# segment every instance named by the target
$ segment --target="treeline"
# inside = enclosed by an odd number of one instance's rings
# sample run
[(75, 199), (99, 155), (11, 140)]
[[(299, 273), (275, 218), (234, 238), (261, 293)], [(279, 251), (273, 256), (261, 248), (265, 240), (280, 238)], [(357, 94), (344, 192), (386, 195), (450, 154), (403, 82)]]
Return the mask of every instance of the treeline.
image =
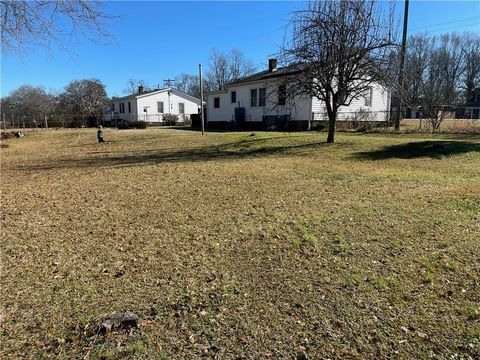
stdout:
[(99, 79), (84, 79), (80, 80), (74, 80), (67, 85), (62, 92), (58, 93), (47, 92), (44, 88), (24, 85), (15, 90), (8, 96), (1, 99), (1, 103), (2, 121), (4, 121), (12, 126), (45, 127), (47, 123), (51, 126), (71, 127), (90, 126), (95, 126), (103, 115), (110, 102), (105, 89), (105, 85)]
[[(45, 127), (47, 122), (49, 126), (68, 127), (76, 127), (95, 126), (102, 121), (103, 115), (110, 111), (113, 98), (107, 96), (105, 85), (98, 79), (83, 79), (71, 81), (60, 93), (50, 92), (41, 87), (34, 87), (30, 85), (23, 85), (10, 93), (10, 95), (1, 99), (1, 106), (2, 120), (14, 127)], [(242, 52), (236, 48), (227, 53), (212, 49), (204, 76), (204, 90), (209, 91), (222, 89), (224, 85), (232, 81), (254, 73), (256, 68), (251, 61), (247, 60)], [(183, 73), (175, 77), (174, 87), (182, 91), (198, 98), (200, 97), (199, 75)], [(148, 82), (144, 80), (129, 79), (123, 91), (125, 95), (137, 94), (139, 86), (142, 86), (144, 91), (151, 91), (161, 85), (150, 86)]]
[[(427, 34), (421, 34), (409, 37), (407, 44), (407, 54), (405, 68), (404, 87), (398, 91), (397, 97), (402, 96), (405, 105), (411, 109), (419, 109), (425, 117), (430, 119), (434, 129), (439, 127), (441, 122), (446, 115), (456, 107), (471, 104), (475, 101), (475, 96), (480, 90), (480, 35), (471, 33), (458, 34), (454, 33), (435, 36)], [(393, 69), (398, 69), (395, 60)], [(395, 53), (394, 58), (399, 59)]]

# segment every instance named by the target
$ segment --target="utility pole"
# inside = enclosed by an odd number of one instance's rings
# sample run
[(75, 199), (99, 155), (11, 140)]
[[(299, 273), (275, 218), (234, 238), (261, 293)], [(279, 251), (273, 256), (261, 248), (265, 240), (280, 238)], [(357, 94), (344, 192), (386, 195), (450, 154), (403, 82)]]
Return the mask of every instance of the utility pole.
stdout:
[(163, 84), (167, 86), (167, 87), (171, 87), (173, 83), (174, 85), (175, 81), (174, 79), (165, 79), (164, 81), (163, 79)]
[(45, 127), (45, 129), (49, 130), (48, 129), (48, 124), (47, 115), (44, 115)]
[(204, 116), (203, 97), (204, 97), (203, 90), (202, 70), (202, 66), (200, 63), (199, 65), (199, 76), (200, 86), (201, 102), (200, 107), (201, 105), (201, 112), (200, 110), (201, 119), (202, 135), (204, 135)]
[(404, 70), (405, 59), (406, 53), (406, 46), (407, 34), (408, 20), (409, 0), (405, 0), (405, 2), (403, 32), (401, 49), (400, 60), (399, 79), (398, 83), (399, 89), (399, 104), (398, 115), (396, 119), (395, 126), (395, 131), (398, 132), (400, 131), (400, 124), (402, 108), (403, 104)]

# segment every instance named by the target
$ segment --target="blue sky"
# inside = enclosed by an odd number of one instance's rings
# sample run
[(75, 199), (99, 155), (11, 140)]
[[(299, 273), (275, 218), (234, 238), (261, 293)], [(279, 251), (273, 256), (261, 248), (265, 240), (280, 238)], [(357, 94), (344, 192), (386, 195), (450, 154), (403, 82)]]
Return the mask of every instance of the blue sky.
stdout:
[[(122, 95), (128, 79), (145, 79), (152, 87), (162, 83), (163, 79), (172, 78), (181, 73), (197, 73), (199, 63), (206, 64), (212, 48), (225, 51), (235, 48), (241, 49), (248, 58), (261, 68), (266, 65), (268, 57), (277, 52), (284, 34), (283, 26), (288, 22), (291, 12), (305, 6), (306, 2), (283, 1), (251, 2), (202, 2), (118, 1), (104, 4), (109, 13), (123, 15), (109, 25), (109, 30), (117, 37), (115, 41), (106, 45), (95, 44), (84, 40), (75, 41), (71, 44), (72, 52), (66, 52), (54, 47), (50, 51), (40, 48), (29, 51), (24, 57), (11, 54), (1, 56), (1, 96), (5, 96), (22, 84), (42, 86), (47, 90), (60, 90), (73, 79), (98, 78), (105, 83), (109, 97)], [(433, 33), (470, 31), (480, 33), (480, 1), (422, 1), (410, 0), (409, 34), (427, 31)], [(403, 1), (398, 1), (397, 8), (399, 16), (403, 16)]]

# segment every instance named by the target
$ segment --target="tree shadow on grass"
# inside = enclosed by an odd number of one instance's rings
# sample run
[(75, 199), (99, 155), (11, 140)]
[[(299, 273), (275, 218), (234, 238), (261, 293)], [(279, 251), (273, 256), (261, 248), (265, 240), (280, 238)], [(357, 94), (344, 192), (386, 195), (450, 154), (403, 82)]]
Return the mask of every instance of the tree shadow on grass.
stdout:
[(412, 142), (403, 144), (388, 146), (372, 151), (359, 152), (354, 154), (355, 157), (365, 159), (374, 160), (378, 160), (394, 158), (403, 159), (411, 159), (424, 157), (433, 158), (439, 158), (472, 152), (480, 152), (480, 143), (476, 143), (464, 141), (422, 141), (418, 142)]
[[(48, 170), (99, 167), (134, 166), (169, 163), (192, 162), (196, 162), (218, 160), (231, 160), (280, 155), (302, 155), (313, 149), (332, 145), (321, 142), (312, 142), (300, 144), (287, 144), (283, 143), (277, 138), (268, 138), (266, 139), (254, 139), (216, 145), (193, 147), (178, 149), (170, 148), (154, 150), (140, 150), (135, 152), (125, 153), (116, 153), (106, 154), (105, 152), (91, 153), (88, 156), (80, 158), (64, 158), (52, 163), (34, 164), (21, 167), (25, 171)], [(335, 144), (335, 146), (349, 146), (349, 144)], [(273, 140), (271, 143), (267, 140)]]

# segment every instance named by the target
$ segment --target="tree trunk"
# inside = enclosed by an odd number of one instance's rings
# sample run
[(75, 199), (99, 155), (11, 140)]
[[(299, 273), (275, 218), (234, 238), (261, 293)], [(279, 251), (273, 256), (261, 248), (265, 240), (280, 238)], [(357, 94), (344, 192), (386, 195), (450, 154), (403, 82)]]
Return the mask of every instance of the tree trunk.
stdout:
[(329, 126), (328, 130), (327, 143), (333, 143), (335, 134), (336, 120), (337, 111), (333, 109), (329, 111), (327, 110), (328, 115), (329, 119)]
[(337, 121), (337, 111), (338, 109), (335, 103), (333, 105), (327, 104), (328, 124), (328, 130), (327, 143), (333, 143), (335, 140), (335, 125)]

